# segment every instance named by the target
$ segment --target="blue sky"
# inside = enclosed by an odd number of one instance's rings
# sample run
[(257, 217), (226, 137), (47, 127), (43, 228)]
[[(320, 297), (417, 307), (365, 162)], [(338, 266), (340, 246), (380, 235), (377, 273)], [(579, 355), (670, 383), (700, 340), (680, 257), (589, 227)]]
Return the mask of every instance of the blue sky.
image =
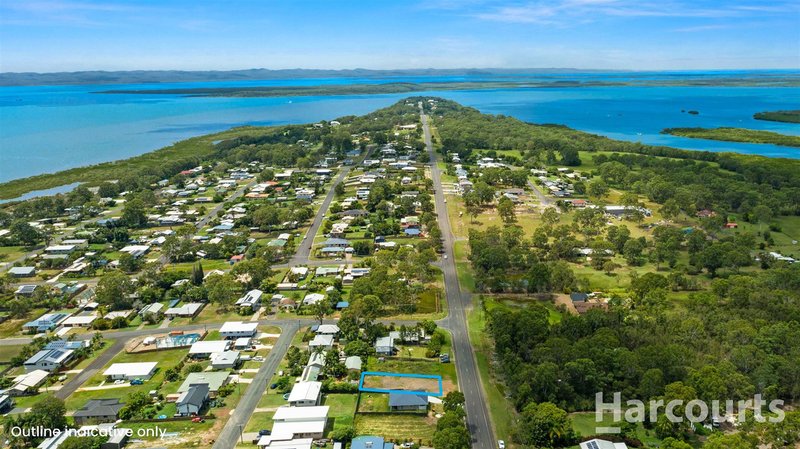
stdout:
[(321, 68), (373, 68), (554, 67), (651, 70), (670, 69), (721, 69), (800, 68), (800, 0), (541, 0), (496, 1), (488, 0), (327, 0), (323, 1), (279, 0), (225, 1), (200, 0), (104, 1), (82, 0), (0, 0), (0, 71), (43, 71), (166, 69)]

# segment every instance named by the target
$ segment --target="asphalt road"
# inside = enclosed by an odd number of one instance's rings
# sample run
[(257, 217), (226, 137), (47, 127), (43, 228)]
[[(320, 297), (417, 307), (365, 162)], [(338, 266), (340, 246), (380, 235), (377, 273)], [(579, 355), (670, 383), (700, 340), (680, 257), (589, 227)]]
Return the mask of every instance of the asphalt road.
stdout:
[(265, 391), (269, 381), (275, 373), (281, 361), (287, 352), (292, 340), (300, 327), (298, 320), (283, 325), (281, 335), (270, 351), (265, 361), (261, 366), (255, 377), (245, 391), (230, 418), (214, 443), (211, 449), (230, 449), (235, 447), (240, 441), (243, 430)]
[(448, 317), (441, 321), (442, 325), (450, 331), (452, 336), (452, 343), (460, 390), (465, 394), (465, 406), (467, 427), (472, 438), (472, 447), (480, 449), (490, 449), (495, 447), (495, 440), (492, 429), (484, 391), (481, 383), (473, 348), (469, 339), (466, 317), (466, 309), (471, 306), (471, 295), (461, 291), (454, 261), (454, 239), (451, 229), (442, 187), (440, 171), (436, 163), (436, 156), (433, 149), (428, 118), (420, 111), (426, 145), (430, 155), (432, 177), (435, 191), (434, 196), (439, 225), (442, 231), (444, 242), (444, 253), (446, 258), (442, 260), (445, 288), (448, 305)]
[(344, 167), (331, 185), (327, 194), (304, 238), (299, 245), (294, 255), (288, 264), (289, 268), (299, 265), (308, 263), (310, 256), (313, 243), (315, 237), (335, 196), (335, 187), (345, 179), (351, 168), (349, 167)]
[(539, 200), (540, 204), (546, 207), (551, 205), (555, 202), (551, 198), (547, 197), (539, 188), (536, 184), (529, 180), (527, 181), (528, 185)]
[(77, 390), (83, 384), (92, 377), (126, 346), (127, 339), (117, 339), (111, 346), (97, 357), (84, 369), (76, 376), (69, 381), (60, 389), (55, 392), (54, 396), (60, 399), (64, 400)]

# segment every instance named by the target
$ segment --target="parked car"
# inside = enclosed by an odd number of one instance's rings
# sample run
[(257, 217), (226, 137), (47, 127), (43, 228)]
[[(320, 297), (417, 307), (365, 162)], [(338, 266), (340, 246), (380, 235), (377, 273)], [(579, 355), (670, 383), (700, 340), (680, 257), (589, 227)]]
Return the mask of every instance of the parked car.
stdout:
[(505, 449), (505, 442), (502, 440), (498, 440), (498, 449)]
[(130, 381), (130, 385), (143, 385), (143, 380), (139, 379), (134, 379)]
[(260, 429), (258, 433), (259, 436), (264, 436), (271, 435), (271, 430), (267, 429)]
[(194, 423), (203, 423), (205, 421), (202, 417), (198, 416), (197, 416), (190, 420)]

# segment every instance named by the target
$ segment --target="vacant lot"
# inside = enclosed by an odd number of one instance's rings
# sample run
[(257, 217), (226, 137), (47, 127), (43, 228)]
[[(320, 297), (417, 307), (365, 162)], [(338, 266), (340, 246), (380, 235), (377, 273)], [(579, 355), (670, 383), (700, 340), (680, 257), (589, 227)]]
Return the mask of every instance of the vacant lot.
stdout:
[(366, 388), (380, 389), (401, 390), (431, 392), (438, 393), (440, 386), (440, 382), (438, 379), (411, 377), (404, 377), (388, 375), (365, 375), (363, 386)]
[(412, 441), (421, 443), (430, 446), (433, 435), (435, 430), (436, 418), (432, 417), (396, 414), (385, 414), (377, 415), (357, 414), (355, 420), (356, 433), (360, 435), (378, 435), (390, 440), (397, 441)]

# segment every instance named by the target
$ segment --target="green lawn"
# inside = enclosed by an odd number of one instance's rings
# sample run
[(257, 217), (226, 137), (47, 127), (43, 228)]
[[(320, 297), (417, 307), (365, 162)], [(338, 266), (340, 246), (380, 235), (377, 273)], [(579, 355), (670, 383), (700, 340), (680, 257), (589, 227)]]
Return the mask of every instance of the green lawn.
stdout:
[(30, 311), (22, 318), (9, 319), (4, 322), (0, 323), (0, 338), (4, 338), (18, 336), (21, 331), (22, 325), (32, 320), (37, 318), (46, 312), (48, 309), (40, 308), (38, 309), (34, 309)]
[(424, 416), (396, 414), (377, 415), (371, 414), (357, 414), (355, 418), (355, 423), (356, 433), (360, 435), (377, 435), (393, 441), (409, 441), (420, 442), (424, 445), (430, 446), (435, 428), (435, 418), (431, 418)]
[(0, 362), (9, 362), (12, 358), (16, 356), (25, 345), (10, 345), (8, 346), (0, 346)]
[[(595, 427), (613, 427), (614, 423), (613, 414), (607, 413), (603, 415), (603, 420), (598, 423), (594, 412), (586, 413), (574, 413), (570, 415), (572, 422), (572, 426), (574, 430), (584, 437), (596, 435)], [(636, 434), (637, 438), (645, 444), (651, 447), (658, 447), (652, 445), (659, 445), (662, 441), (656, 437), (654, 431), (645, 429), (642, 424), (638, 424), (638, 429)]]
[(323, 405), (330, 406), (330, 410), (328, 415), (329, 419), (333, 424), (333, 430), (348, 426), (352, 426), (354, 422), (354, 417), (356, 410), (357, 394), (327, 394), (324, 399)]
[(480, 307), (473, 307), (468, 316), (468, 324), (470, 339), (472, 343), (482, 384), (485, 392), (490, 414), (490, 418), (497, 438), (511, 441), (512, 427), (516, 414), (511, 405), (505, 398), (504, 386), (492, 376), (488, 357), (494, 350), (485, 330), (485, 314)]

